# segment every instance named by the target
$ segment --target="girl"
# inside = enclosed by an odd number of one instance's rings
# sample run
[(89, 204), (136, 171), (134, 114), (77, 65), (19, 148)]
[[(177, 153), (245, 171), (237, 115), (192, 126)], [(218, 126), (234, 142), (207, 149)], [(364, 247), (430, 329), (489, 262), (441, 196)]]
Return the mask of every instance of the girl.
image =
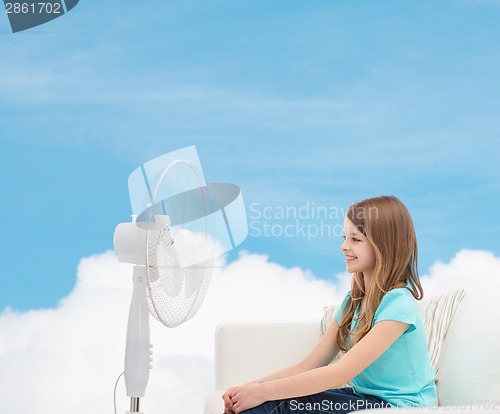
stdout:
[[(352, 274), (351, 287), (329, 328), (313, 350), (300, 363), (253, 382), (228, 389), (223, 396), (226, 414), (246, 414), (327, 413), (344, 414), (354, 410), (395, 406), (431, 406), (437, 403), (435, 376), (430, 364), (424, 327), (416, 301), (423, 299), (423, 290), (419, 280), (417, 268), (417, 243), (411, 215), (401, 201), (393, 196), (380, 196), (363, 200), (349, 206), (344, 223), (344, 241), (340, 248), (345, 256), (346, 270)], [(347, 352), (336, 364), (328, 365), (340, 350)], [(337, 388), (351, 380), (353, 387)]]

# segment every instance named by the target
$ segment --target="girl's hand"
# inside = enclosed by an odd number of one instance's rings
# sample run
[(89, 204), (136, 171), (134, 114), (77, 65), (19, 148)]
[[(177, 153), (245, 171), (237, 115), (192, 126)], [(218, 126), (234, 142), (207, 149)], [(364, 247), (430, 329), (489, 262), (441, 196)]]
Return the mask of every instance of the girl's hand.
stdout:
[(224, 412), (226, 414), (234, 414), (233, 408), (233, 404), (231, 400), (231, 398), (233, 391), (238, 388), (236, 387), (231, 387), (226, 391), (222, 397), (223, 398), (225, 407)]
[(265, 402), (266, 400), (262, 388), (262, 384), (256, 383), (252, 384), (243, 385), (238, 387), (234, 387), (232, 394), (231, 393), (232, 409), (235, 414), (238, 414), (244, 411), (257, 406)]

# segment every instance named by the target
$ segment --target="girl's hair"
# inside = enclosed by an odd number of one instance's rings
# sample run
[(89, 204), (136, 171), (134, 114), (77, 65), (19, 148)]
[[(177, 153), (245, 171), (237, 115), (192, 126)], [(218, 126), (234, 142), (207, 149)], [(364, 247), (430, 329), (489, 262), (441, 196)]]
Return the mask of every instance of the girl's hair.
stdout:
[[(410, 213), (402, 202), (396, 196), (377, 196), (354, 203), (348, 209), (346, 216), (368, 240), (374, 248), (375, 254), (375, 267), (371, 284), (367, 293), (364, 284), (364, 276), (362, 272), (354, 272), (351, 283), (351, 296), (346, 305), (339, 324), (336, 342), (339, 349), (346, 352), (348, 347), (362, 339), (371, 328), (375, 313), (385, 294), (396, 288), (407, 288), (417, 300), (421, 300), (423, 296), (423, 290), (419, 280), (417, 265), (417, 242), (413, 223)], [(365, 295), (367, 296), (365, 313), (360, 316), (358, 323), (354, 332), (350, 331), (351, 323), (358, 305)], [(350, 338), (351, 333), (353, 337), (351, 345)]]

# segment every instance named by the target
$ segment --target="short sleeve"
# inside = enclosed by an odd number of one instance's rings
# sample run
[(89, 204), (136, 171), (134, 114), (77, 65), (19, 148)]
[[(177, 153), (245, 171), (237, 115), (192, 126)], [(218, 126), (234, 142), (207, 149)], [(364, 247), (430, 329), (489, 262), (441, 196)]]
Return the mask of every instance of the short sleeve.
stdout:
[(374, 316), (373, 325), (384, 320), (391, 320), (400, 321), (411, 325), (407, 332), (415, 331), (417, 322), (420, 317), (420, 312), (416, 301), (409, 291), (405, 288), (400, 289), (395, 289), (387, 293), (383, 298)]
[(345, 308), (349, 299), (351, 296), (351, 291), (349, 291), (346, 295), (340, 307), (335, 315), (335, 319), (338, 326), (340, 323), (343, 311)]

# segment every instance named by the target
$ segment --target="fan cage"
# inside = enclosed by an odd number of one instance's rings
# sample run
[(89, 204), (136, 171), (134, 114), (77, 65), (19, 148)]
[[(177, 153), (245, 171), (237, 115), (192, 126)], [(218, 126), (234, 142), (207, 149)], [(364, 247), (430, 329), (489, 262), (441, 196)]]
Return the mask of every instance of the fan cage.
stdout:
[(210, 195), (201, 172), (186, 160), (176, 160), (164, 169), (151, 181), (152, 189), (149, 195), (150, 199), (146, 222), (142, 224), (147, 226), (146, 239), (141, 245), (145, 256), (148, 276), (147, 296), (150, 313), (158, 320), (168, 327), (175, 327), (193, 317), (199, 309), (207, 293), (214, 262), (215, 232), (211, 226), (208, 217), (212, 209)]

